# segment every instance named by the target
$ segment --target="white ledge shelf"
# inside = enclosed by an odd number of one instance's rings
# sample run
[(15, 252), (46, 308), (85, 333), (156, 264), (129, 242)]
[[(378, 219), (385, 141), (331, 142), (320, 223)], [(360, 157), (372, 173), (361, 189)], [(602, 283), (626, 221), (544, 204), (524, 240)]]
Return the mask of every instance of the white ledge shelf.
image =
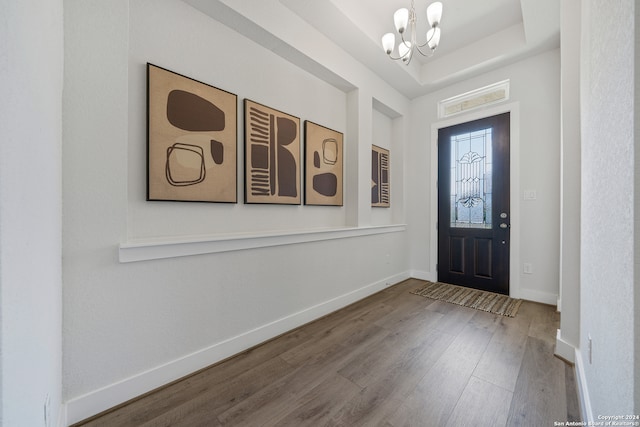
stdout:
[(314, 230), (305, 230), (289, 232), (217, 235), (208, 237), (142, 240), (123, 243), (119, 246), (119, 262), (125, 263), (197, 255), (235, 251), (276, 246), (296, 244), (390, 233), (402, 232), (406, 230), (406, 224), (392, 224), (394, 225), (337, 228)]

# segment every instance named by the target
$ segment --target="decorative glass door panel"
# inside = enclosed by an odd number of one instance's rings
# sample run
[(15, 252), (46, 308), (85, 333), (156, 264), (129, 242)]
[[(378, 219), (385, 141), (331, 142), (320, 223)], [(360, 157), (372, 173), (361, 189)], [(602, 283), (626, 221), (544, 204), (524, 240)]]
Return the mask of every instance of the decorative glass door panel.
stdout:
[(450, 184), (451, 182), (450, 201), (451, 227), (480, 228), (492, 228), (492, 129), (488, 128), (477, 131), (452, 135), (450, 143), (451, 171)]

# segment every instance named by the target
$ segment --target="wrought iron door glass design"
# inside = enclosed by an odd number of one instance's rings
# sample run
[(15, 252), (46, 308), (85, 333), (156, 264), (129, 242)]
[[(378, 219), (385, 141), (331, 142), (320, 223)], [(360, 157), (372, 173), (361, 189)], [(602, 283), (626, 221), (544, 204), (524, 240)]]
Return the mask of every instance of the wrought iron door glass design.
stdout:
[(492, 186), (492, 128), (472, 132), (455, 135), (451, 137), (451, 180), (450, 205), (451, 227), (466, 228), (492, 228), (492, 204), (491, 200)]

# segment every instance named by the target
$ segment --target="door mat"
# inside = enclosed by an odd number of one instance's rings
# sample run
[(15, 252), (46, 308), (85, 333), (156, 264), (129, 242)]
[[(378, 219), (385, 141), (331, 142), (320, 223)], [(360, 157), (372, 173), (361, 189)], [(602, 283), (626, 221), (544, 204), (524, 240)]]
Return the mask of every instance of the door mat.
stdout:
[(522, 299), (515, 299), (505, 295), (465, 287), (436, 282), (427, 282), (424, 286), (411, 292), (413, 294), (450, 303), (509, 317), (515, 317), (522, 302)]

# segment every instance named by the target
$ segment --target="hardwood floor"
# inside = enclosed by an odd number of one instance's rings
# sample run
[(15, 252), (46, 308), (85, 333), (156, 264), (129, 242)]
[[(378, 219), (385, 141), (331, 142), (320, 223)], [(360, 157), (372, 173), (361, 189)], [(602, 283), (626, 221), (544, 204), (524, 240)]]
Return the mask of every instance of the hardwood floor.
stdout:
[(553, 426), (555, 421), (580, 421), (573, 368), (554, 356), (555, 335), (560, 317), (553, 307), (524, 301), (516, 318), (503, 317), (409, 294), (423, 282), (410, 279), (237, 356), (77, 425), (88, 426), (391, 426)]

